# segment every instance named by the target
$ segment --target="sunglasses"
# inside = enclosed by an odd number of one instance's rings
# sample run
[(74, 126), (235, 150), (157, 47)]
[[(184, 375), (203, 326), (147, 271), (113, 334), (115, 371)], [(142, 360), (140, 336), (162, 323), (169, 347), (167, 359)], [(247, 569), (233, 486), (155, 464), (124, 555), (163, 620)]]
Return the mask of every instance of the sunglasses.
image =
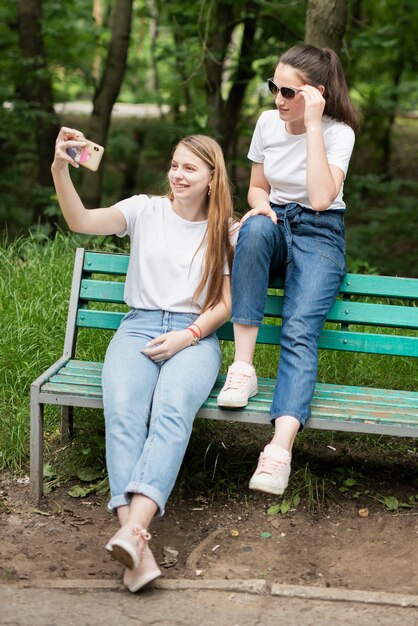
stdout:
[(273, 80), (274, 79), (268, 78), (267, 83), (268, 87), (273, 96), (276, 97), (278, 93), (281, 93), (282, 97), (287, 100), (293, 100), (296, 94), (300, 93), (300, 90), (290, 87), (278, 87)]

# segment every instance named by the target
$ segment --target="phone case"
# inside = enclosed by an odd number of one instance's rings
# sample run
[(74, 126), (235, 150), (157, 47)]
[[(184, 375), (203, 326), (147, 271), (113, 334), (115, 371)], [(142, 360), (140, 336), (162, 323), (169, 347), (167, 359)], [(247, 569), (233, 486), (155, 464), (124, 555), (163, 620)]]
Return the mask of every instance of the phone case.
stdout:
[(96, 171), (98, 168), (104, 152), (104, 148), (101, 146), (91, 141), (86, 140), (87, 144), (85, 147), (74, 147), (74, 146), (67, 148), (66, 152), (78, 163), (82, 166), (92, 171)]

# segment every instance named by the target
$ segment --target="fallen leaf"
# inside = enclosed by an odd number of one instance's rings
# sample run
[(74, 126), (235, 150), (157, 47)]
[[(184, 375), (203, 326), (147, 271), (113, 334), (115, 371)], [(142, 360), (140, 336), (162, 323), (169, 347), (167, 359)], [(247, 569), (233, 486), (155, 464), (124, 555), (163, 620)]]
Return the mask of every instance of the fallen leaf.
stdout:
[(50, 516), (51, 514), (51, 513), (37, 509), (33, 509), (32, 512), (41, 515), (46, 516)]
[(274, 505), (270, 507), (269, 508), (267, 511), (267, 515), (270, 516), (276, 515), (279, 513), (280, 509), (280, 505)]

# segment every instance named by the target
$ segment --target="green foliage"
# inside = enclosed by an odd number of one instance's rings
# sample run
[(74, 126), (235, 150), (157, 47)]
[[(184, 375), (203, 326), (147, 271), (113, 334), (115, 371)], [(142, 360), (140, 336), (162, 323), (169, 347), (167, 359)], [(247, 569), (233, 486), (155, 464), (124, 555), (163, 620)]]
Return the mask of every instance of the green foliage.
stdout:
[[(0, 247), (0, 311), (2, 322), (2, 331), (0, 338), (0, 468), (8, 467), (17, 471), (27, 464), (29, 451), (29, 402), (30, 384), (62, 354), (75, 248), (83, 243), (80, 237), (59, 235), (52, 241), (42, 235), (22, 238), (9, 244), (5, 241)], [(45, 417), (46, 441), (56, 443), (59, 426), (58, 412), (48, 407)], [(104, 337), (102, 343), (94, 344), (91, 338), (85, 338), (87, 349), (103, 355)], [(94, 239), (88, 247), (95, 247)]]
[[(127, 164), (138, 149), (136, 127), (141, 125), (144, 133), (144, 158), (138, 161), (137, 176), (128, 191), (155, 189), (173, 143), (182, 135), (194, 132), (209, 132), (214, 112), (208, 105), (211, 89), (207, 83), (207, 61), (214, 58), (218, 64), (222, 83), (220, 97), (225, 102), (236, 80), (236, 69), (243, 58), (254, 73), (247, 81), (242, 111), (237, 110), (236, 153), (228, 165), (239, 172), (234, 182), (243, 199), (236, 198), (238, 208), (244, 207), (249, 174), (246, 153), (255, 120), (261, 110), (273, 104), (263, 85), (266, 77), (271, 74), (280, 53), (293, 44), (303, 41), (307, 3), (228, 0), (194, 2), (137, 0), (134, 5), (128, 63), (119, 100), (129, 103), (151, 103), (162, 107), (160, 120), (131, 120), (123, 125), (114, 117), (104, 164), (104, 197), (113, 202), (127, 189)], [(352, 95), (362, 114), (363, 121), (346, 186), (350, 263), (364, 262), (384, 273), (411, 273), (416, 238), (414, 232), (416, 190), (405, 186), (404, 181), (414, 180), (416, 169), (416, 119), (404, 120), (404, 114), (415, 111), (418, 100), (416, 30), (418, 6), (414, 0), (375, 0), (367, 3), (349, 3), (350, 16), (342, 58), (347, 71)], [(35, 203), (41, 202), (47, 215), (54, 217), (59, 213), (50, 188), (37, 188), (37, 159), (34, 134), (41, 112), (23, 104), (19, 92), (20, 80), (30, 62), (22, 59), (18, 40), (16, 3), (4, 3), (0, 9), (0, 36), (2, 43), (0, 101), (7, 104), (0, 108), (0, 137), (3, 149), (0, 159), (0, 224), (13, 236), (32, 226), (32, 211)], [(48, 71), (52, 76), (55, 101), (91, 100), (105, 58), (110, 37), (112, 3), (103, 2), (104, 13), (99, 24), (92, 17), (92, 4), (69, 0), (43, 0), (42, 28)], [(243, 40), (243, 23), (250, 14), (257, 22), (254, 45), (250, 49)], [(387, 196), (381, 182), (391, 178), (402, 183), (397, 197), (394, 186)], [(367, 184), (358, 184), (354, 177), (356, 173), (375, 175)], [(224, 47), (219, 43), (229, 28), (232, 34)], [(61, 122), (70, 124), (75, 121), (64, 116)], [(87, 119), (77, 120), (86, 128)], [(394, 222), (401, 228), (392, 229)]]
[(361, 110), (362, 116), (362, 128), (359, 137), (358, 147), (368, 155), (367, 171), (387, 175), (391, 148), (390, 143), (393, 120), (399, 112), (415, 111), (418, 100), (418, 84), (416, 80), (416, 73), (418, 66), (418, 58), (416, 47), (418, 7), (414, 0), (385, 0), (381, 2), (362, 3), (360, 20), (352, 22), (352, 27), (347, 34), (350, 44), (350, 74), (353, 97)]
[(375, 492), (364, 486), (364, 475), (351, 471), (348, 477), (345, 468), (337, 468), (337, 474), (338, 480), (337, 485), (340, 484), (337, 488), (340, 493), (355, 500), (370, 501), (375, 501), (379, 503), (388, 511), (396, 512), (400, 509), (411, 509), (417, 504), (417, 500), (415, 494), (409, 495), (406, 502), (404, 502), (394, 495), (382, 495)]
[(416, 277), (418, 233), (418, 214), (416, 210), (416, 201), (418, 189), (418, 181), (407, 179), (396, 179), (390, 180), (371, 174), (364, 175), (352, 175), (347, 186), (347, 203), (348, 209), (346, 222), (347, 251), (352, 268), (359, 259), (366, 260), (379, 274), (409, 276)]

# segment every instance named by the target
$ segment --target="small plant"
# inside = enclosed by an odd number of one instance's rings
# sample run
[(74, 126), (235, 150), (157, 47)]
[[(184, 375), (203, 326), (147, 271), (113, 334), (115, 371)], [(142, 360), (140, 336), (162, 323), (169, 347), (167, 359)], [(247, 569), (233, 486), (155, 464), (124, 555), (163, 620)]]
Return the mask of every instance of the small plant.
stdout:
[(269, 507), (267, 511), (267, 516), (274, 516), (279, 514), (284, 515), (290, 511), (295, 509), (299, 506), (301, 499), (299, 493), (297, 493), (289, 498), (283, 498), (282, 502), (278, 504)]
[(286, 494), (281, 501), (269, 507), (267, 511), (268, 516), (286, 515), (288, 513), (297, 509), (301, 502), (306, 502), (308, 512), (312, 514), (325, 503), (325, 481), (319, 478), (312, 473), (308, 465), (304, 467), (296, 471), (291, 474), (289, 486), (286, 491)]

